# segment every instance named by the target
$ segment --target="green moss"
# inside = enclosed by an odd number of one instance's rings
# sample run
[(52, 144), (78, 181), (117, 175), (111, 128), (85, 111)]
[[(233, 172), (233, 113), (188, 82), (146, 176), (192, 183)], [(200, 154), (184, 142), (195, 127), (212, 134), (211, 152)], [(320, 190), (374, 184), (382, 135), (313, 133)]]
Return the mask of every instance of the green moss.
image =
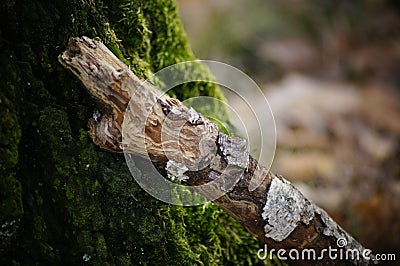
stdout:
[(0, 80), (0, 164), (0, 250), (4, 250), (16, 240), (16, 233), (20, 225), (20, 220), (23, 214), (23, 208), (21, 195), (22, 191), (21, 184), (16, 177), (16, 168), (19, 158), (18, 148), (21, 137), (21, 129), (17, 113), (17, 103), (14, 102), (14, 99), (18, 94), (17, 90), (21, 82), (18, 69), (15, 65), (15, 55), (11, 50), (6, 50), (0, 55), (2, 76), (7, 77)]
[(0, 139), (0, 145), (4, 148), (4, 152), (0, 156), (1, 156), (2, 166), (9, 168), (13, 167), (17, 164), (18, 160), (18, 145), (21, 134), (18, 121), (16, 114), (10, 113), (6, 109), (4, 116), (0, 116), (0, 124), (2, 125)]
[(10, 221), (18, 219), (22, 216), (23, 212), (21, 198), (20, 193), (21, 195), (21, 184), (12, 174), (3, 176), (0, 180), (0, 187), (2, 188), (0, 194), (1, 201), (0, 206), (0, 211), (3, 215), (2, 216), (3, 223), (5, 221)]
[[(0, 183), (0, 221), (13, 231), (12, 237), (0, 239), (0, 264), (73, 265), (87, 264), (94, 265), (183, 265), (252, 264), (259, 263), (255, 255), (260, 245), (234, 221), (212, 204), (205, 206), (186, 208), (164, 204), (150, 196), (137, 185), (126, 166), (123, 156), (102, 151), (93, 145), (87, 134), (87, 121), (96, 109), (90, 97), (72, 75), (62, 68), (57, 60), (58, 54), (64, 50), (70, 37), (83, 35), (100, 38), (121, 60), (130, 65), (134, 72), (144, 78), (169, 65), (194, 58), (180, 24), (176, 4), (169, 0), (136, 1), (46, 0), (25, 1), (2, 1), (0, 10), (4, 23), (0, 32), (0, 59), (1, 64), (0, 93), (0, 165), (2, 172)], [(213, 83), (194, 82), (175, 89), (170, 94), (182, 100), (195, 96), (206, 95), (223, 99), (222, 94)], [(228, 122), (225, 110), (217, 104), (204, 111), (221, 114), (218, 118), (223, 124)], [(200, 65), (190, 71), (201, 77), (209, 77), (208, 70)], [(186, 74), (183, 69), (178, 75)]]
[[(132, 69), (135, 73), (144, 78), (148, 78), (154, 73), (168, 66), (184, 61), (188, 61), (196, 59), (191, 51), (180, 21), (176, 5), (173, 1), (140, 1), (121, 0), (108, 3), (111, 7), (108, 13), (113, 29), (121, 40), (121, 45), (125, 58), (128, 58)], [(198, 96), (209, 96), (223, 100), (223, 96), (216, 84), (207, 82), (191, 82), (178, 87), (168, 92), (171, 96), (183, 100)], [(207, 68), (198, 63), (189, 68), (176, 68), (176, 78), (187, 76), (189, 74), (197, 80), (213, 78)], [(226, 111), (223, 106), (216, 104), (208, 107), (206, 113), (214, 115), (217, 119), (226, 123), (229, 119)]]

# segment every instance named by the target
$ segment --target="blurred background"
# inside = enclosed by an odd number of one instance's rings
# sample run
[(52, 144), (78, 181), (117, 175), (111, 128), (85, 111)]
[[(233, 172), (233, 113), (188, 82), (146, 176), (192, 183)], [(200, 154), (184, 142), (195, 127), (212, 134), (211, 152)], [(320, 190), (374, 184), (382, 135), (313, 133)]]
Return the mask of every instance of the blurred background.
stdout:
[(240, 0), (179, 0), (180, 14), (193, 50), (198, 58), (221, 61), (239, 68), (256, 81), (266, 95), (276, 120), (277, 132), (277, 149), (272, 170), (290, 180), (310, 199), (327, 210), (333, 218), (367, 247), (377, 252), (400, 252), (400, 43), (400, 1), (357, 1), (294, 0), (290, 1)]

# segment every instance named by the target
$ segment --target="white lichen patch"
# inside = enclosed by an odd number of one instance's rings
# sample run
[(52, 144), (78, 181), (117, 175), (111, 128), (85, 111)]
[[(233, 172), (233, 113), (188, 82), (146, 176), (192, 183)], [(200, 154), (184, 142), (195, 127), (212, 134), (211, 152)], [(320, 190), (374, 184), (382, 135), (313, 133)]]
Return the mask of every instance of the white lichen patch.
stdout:
[(323, 222), (325, 226), (323, 229), (322, 233), (327, 236), (334, 236), (335, 238), (339, 238), (344, 236), (344, 234), (340, 233), (339, 229), (341, 229), (341, 231), (345, 231), (344, 230), (340, 228), (336, 222), (322, 209), (318, 207), (316, 209), (315, 207), (315, 212), (320, 215), (321, 219)]
[(82, 261), (88, 262), (91, 258), (91, 256), (90, 255), (85, 253), (82, 258), (84, 260)]
[(100, 112), (97, 110), (95, 110), (92, 117), (93, 117), (93, 118), (96, 122), (100, 120), (99, 119), (101, 116)]
[(296, 188), (283, 178), (274, 178), (271, 183), (270, 188), (267, 194), (267, 200), (263, 210), (262, 217), (267, 222), (264, 228), (266, 237), (272, 238), (274, 240), (279, 242), (285, 239), (293, 232), (300, 222), (308, 225), (314, 216), (314, 207)]
[(227, 161), (228, 165), (232, 165), (237, 166), (243, 169), (246, 169), (249, 163), (249, 154), (248, 150), (247, 141), (243, 139), (238, 138), (221, 133), (220, 132), (218, 139), (219, 149), (223, 156), (226, 161)]
[(188, 122), (191, 124), (197, 124), (199, 121), (201, 117), (200, 114), (191, 107), (190, 107), (188, 111), (189, 115)]
[[(350, 235), (343, 230), (324, 210), (318, 207), (315, 207), (315, 213), (319, 215), (323, 223), (323, 229), (322, 234), (328, 236), (335, 237), (337, 245), (341, 244), (342, 245), (337, 247), (342, 247), (348, 250), (357, 250), (359, 254), (363, 254), (365, 248), (359, 243)], [(370, 265), (370, 260), (366, 259), (361, 256), (359, 261), (356, 256), (349, 259), (355, 264), (353, 265)], [(377, 264), (379, 262), (375, 260), (375, 255), (373, 254), (368, 255), (373, 262), (373, 264)]]
[[(327, 236), (332, 236), (336, 238), (337, 239), (344, 239), (347, 247), (350, 248), (355, 248), (355, 243), (357, 243), (354, 239), (353, 237), (346, 233), (345, 232), (326, 212), (326, 211), (318, 207), (315, 208), (315, 213), (319, 214), (324, 226), (322, 233), (323, 234)], [(357, 247), (358, 249), (363, 247), (359, 246), (361, 247)]]
[(189, 177), (183, 174), (189, 169), (184, 165), (184, 164), (170, 160), (167, 162), (166, 169), (167, 173), (169, 178), (172, 180), (179, 179), (177, 180), (183, 181), (187, 180)]

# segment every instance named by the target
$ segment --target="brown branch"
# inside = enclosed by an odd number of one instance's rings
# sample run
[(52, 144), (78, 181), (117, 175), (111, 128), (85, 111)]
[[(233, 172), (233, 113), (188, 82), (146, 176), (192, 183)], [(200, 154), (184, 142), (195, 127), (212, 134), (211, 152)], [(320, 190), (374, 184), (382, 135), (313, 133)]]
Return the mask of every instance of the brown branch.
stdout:
[[(113, 152), (127, 151), (142, 156), (147, 152), (154, 163), (166, 166), (169, 161), (195, 166), (200, 164), (207, 166), (197, 171), (184, 171), (187, 185), (196, 186), (205, 184), (217, 178), (224, 172), (224, 181), (233, 182), (234, 186), (225, 195), (213, 201), (240, 223), (270, 249), (286, 249), (285, 257), (291, 249), (297, 249), (300, 254), (308, 249), (314, 249), (317, 257), (326, 249), (324, 256), (317, 264), (344, 264), (367, 265), (372, 264), (372, 260), (366, 260), (361, 254), (366, 251), (356, 240), (330, 218), (326, 212), (308, 200), (293, 186), (283, 178), (266, 170), (247, 152), (245, 140), (221, 133), (216, 125), (192, 109), (185, 106), (178, 100), (167, 97), (154, 87), (145, 83), (132, 73), (129, 68), (116, 58), (102, 43), (84, 37), (71, 39), (67, 50), (58, 57), (63, 66), (71, 71), (79, 78), (98, 105), (102, 112), (101, 118), (89, 120), (90, 135), (94, 143), (103, 149)], [(122, 126), (126, 109), (131, 96), (135, 96), (135, 103), (130, 105), (129, 128), (122, 141)], [(262, 183), (253, 191), (249, 190), (250, 181), (254, 178)], [(354, 251), (359, 253), (360, 259), (340, 260)], [(199, 191), (208, 198), (216, 192), (211, 189)], [(348, 244), (340, 249), (336, 243), (342, 237)], [(338, 251), (331, 251), (332, 256), (336, 254), (337, 258), (333, 259), (328, 255), (329, 247)], [(145, 150), (139, 145), (144, 139), (146, 144)], [(176, 128), (181, 128), (177, 139)], [(172, 176), (177, 173), (167, 168)], [(145, 124), (144, 130), (136, 125)]]

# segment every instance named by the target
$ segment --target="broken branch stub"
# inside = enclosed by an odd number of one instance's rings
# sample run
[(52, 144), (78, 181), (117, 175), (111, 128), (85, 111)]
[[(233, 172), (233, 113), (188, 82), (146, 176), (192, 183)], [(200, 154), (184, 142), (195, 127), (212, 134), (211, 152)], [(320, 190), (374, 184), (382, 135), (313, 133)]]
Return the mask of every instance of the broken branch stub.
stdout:
[[(176, 178), (191, 186), (200, 186), (221, 177), (222, 182), (217, 183), (215, 190), (224, 190), (224, 195), (213, 201), (240, 223), (270, 249), (298, 250), (301, 255), (304, 250), (310, 257), (300, 257), (300, 263), (306, 263), (314, 258), (314, 263), (323, 265), (342, 264), (370, 265), (373, 261), (362, 255), (367, 255), (372, 259), (372, 255), (350, 235), (330, 218), (326, 212), (305, 198), (296, 188), (283, 178), (274, 174), (263, 167), (248, 153), (246, 141), (237, 137), (226, 135), (220, 132), (218, 126), (191, 108), (187, 108), (179, 100), (170, 98), (150, 84), (141, 80), (100, 42), (84, 37), (71, 38), (67, 50), (59, 56), (59, 62), (79, 79), (96, 102), (102, 113), (102, 117), (89, 120), (89, 133), (94, 143), (103, 149), (113, 152), (129, 152), (144, 157), (149, 156), (153, 163), (165, 165), (170, 178)], [(206, 197), (211, 198), (216, 193), (211, 186), (204, 190), (199, 187), (198, 191)], [(258, 187), (249, 190), (250, 181), (254, 178), (262, 181)], [(328, 256), (328, 248), (336, 249), (336, 256)], [(124, 128), (124, 137), (122, 131), (125, 116), (128, 128)], [(127, 104), (133, 96), (135, 104)], [(350, 253), (356, 253), (360, 256), (346, 256)], [(347, 244), (338, 246), (339, 240)], [(129, 107), (129, 116), (125, 115)]]

